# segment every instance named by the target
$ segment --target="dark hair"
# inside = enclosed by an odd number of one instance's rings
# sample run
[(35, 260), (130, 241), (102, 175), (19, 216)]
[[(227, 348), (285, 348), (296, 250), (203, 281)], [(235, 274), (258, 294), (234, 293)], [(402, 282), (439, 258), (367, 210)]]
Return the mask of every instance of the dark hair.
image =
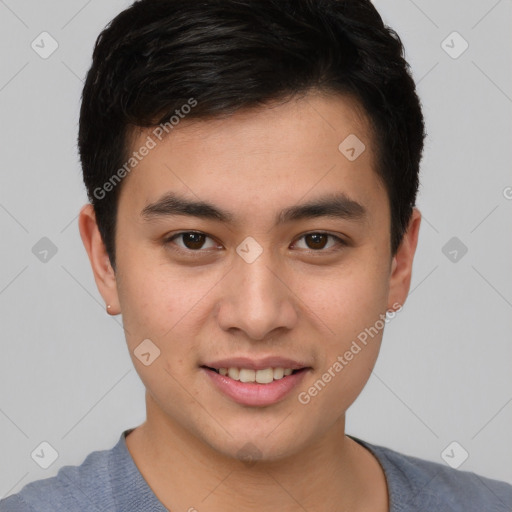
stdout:
[[(420, 103), (399, 36), (385, 24), (370, 0), (138, 0), (112, 20), (98, 37), (82, 94), (78, 142), (84, 180), (111, 263), (115, 267), (115, 228), (120, 186), (105, 186), (130, 157), (130, 135), (135, 127), (152, 127), (166, 122), (192, 98), (196, 102), (186, 119), (226, 116), (240, 109), (262, 106), (274, 100), (289, 98), (312, 90), (350, 95), (362, 106), (372, 128), (377, 158), (375, 171), (387, 190), (391, 212), (390, 238), (392, 255), (396, 253), (410, 220), (419, 184), (419, 166), (426, 134)], [(127, 173), (118, 173), (118, 179)]]

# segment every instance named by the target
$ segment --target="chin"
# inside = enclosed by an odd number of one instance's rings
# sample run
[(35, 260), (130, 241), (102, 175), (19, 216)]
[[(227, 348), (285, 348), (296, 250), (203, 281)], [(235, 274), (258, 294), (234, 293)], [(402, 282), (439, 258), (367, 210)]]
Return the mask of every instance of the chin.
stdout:
[(229, 435), (222, 440), (217, 439), (213, 442), (207, 442), (212, 448), (227, 458), (238, 460), (249, 467), (254, 465), (257, 462), (274, 462), (286, 459), (302, 451), (307, 444), (307, 440), (298, 438), (297, 433), (291, 433), (281, 432), (279, 436), (274, 429), (266, 429), (259, 434), (252, 428), (231, 437)]

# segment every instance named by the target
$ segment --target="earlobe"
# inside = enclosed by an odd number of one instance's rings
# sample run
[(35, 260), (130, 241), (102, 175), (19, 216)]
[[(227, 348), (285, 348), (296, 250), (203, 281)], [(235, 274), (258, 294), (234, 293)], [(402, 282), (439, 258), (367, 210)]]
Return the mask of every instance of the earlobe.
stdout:
[(412, 273), (413, 262), (418, 240), (420, 224), (421, 224), (421, 213), (417, 208), (413, 208), (413, 212), (407, 230), (397, 251), (393, 259), (390, 278), (390, 285), (388, 297), (388, 310), (394, 309), (393, 305), (399, 304), (403, 306), (409, 292)]
[(111, 315), (115, 315), (120, 313), (116, 277), (115, 272), (112, 267), (102, 238), (97, 225), (94, 209), (91, 204), (86, 204), (81, 210), (79, 216), (79, 229), (82, 241), (87, 252), (97, 287), (107, 306), (106, 311)]

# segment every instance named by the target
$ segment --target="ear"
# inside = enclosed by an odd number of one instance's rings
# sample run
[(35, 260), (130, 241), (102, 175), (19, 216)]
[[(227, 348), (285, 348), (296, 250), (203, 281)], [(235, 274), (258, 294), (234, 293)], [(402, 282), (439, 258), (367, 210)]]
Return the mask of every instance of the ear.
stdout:
[(86, 204), (81, 210), (79, 216), (79, 229), (82, 241), (87, 252), (91, 265), (97, 287), (107, 305), (111, 305), (106, 311), (112, 315), (120, 314), (120, 309), (115, 272), (112, 267), (103, 241), (97, 225), (95, 213), (92, 204)]
[(421, 221), (421, 213), (417, 208), (413, 208), (413, 212), (407, 230), (397, 251), (392, 261), (388, 299), (388, 310), (398, 310), (403, 306), (409, 293), (412, 271), (413, 261), (417, 245), (420, 225)]

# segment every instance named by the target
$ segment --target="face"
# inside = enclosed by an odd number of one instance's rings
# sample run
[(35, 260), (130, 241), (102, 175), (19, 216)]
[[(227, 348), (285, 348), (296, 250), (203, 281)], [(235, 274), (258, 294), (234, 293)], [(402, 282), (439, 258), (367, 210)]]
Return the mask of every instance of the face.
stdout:
[[(375, 172), (375, 153), (367, 121), (354, 102), (347, 98), (309, 94), (304, 98), (262, 109), (239, 112), (227, 119), (183, 121), (161, 142), (149, 130), (137, 133), (132, 149), (141, 148), (151, 136), (157, 143), (124, 180), (119, 200), (116, 239), (116, 272), (107, 269), (105, 250), (93, 225), (87, 229), (87, 209), (82, 210), (81, 233), (92, 261), (99, 290), (115, 312), (122, 312), (128, 347), (135, 367), (148, 392), (148, 420), (186, 431), (227, 457), (238, 457), (249, 445), (269, 460), (291, 455), (318, 441), (339, 423), (368, 380), (379, 352), (386, 311), (403, 303), (408, 289), (419, 220), (415, 210), (414, 223), (395, 259), (390, 254), (390, 211), (386, 192)], [(352, 133), (366, 146), (359, 156), (360, 142), (339, 146)], [(194, 207), (183, 202), (206, 204)], [(249, 382), (255, 378), (266, 383)]]

